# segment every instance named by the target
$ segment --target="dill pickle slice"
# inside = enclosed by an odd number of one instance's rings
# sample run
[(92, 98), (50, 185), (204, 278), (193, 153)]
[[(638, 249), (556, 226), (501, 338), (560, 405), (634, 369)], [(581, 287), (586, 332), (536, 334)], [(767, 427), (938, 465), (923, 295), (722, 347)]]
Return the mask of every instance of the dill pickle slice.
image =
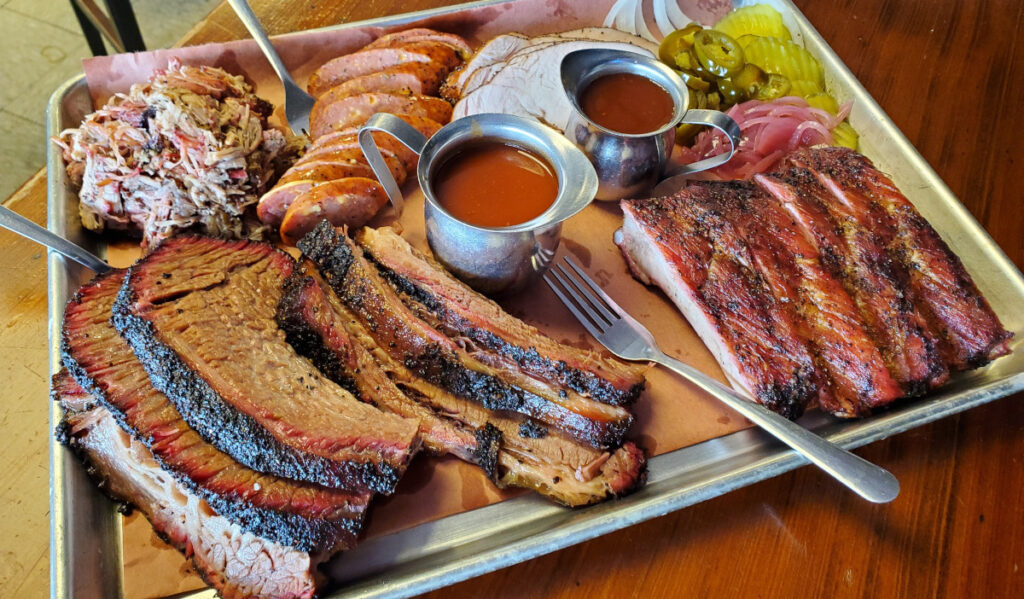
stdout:
[(712, 110), (720, 110), (724, 108), (725, 104), (720, 95), (719, 92), (712, 92), (706, 95), (706, 108)]
[(819, 93), (807, 97), (806, 100), (809, 106), (827, 111), (832, 114), (836, 114), (839, 109), (837, 101), (830, 95), (823, 93)]
[(700, 125), (690, 124), (682, 124), (677, 127), (676, 132), (675, 141), (677, 144), (685, 146), (690, 144), (702, 128)]
[(733, 38), (721, 32), (712, 30), (703, 30), (696, 33), (694, 38), (693, 51), (700, 65), (715, 77), (728, 77), (738, 72), (745, 63), (743, 50)]
[(793, 42), (775, 38), (759, 37), (752, 40), (743, 51), (747, 62), (757, 65), (767, 72), (783, 75), (791, 81), (798, 80), (804, 80), (811, 81), (818, 85), (820, 89), (824, 90), (824, 81), (822, 67), (810, 52)]
[(824, 89), (815, 82), (806, 80), (791, 80), (791, 84), (790, 95), (806, 98), (819, 94), (824, 93)]
[(785, 40), (792, 40), (791, 33), (785, 25), (781, 14), (771, 6), (764, 4), (754, 4), (733, 10), (720, 20), (713, 28), (737, 39), (744, 35), (750, 34), (765, 37), (773, 37)]
[(849, 123), (848, 121), (843, 121), (832, 130), (833, 144), (837, 146), (846, 147), (857, 151), (859, 143), (859, 135)]

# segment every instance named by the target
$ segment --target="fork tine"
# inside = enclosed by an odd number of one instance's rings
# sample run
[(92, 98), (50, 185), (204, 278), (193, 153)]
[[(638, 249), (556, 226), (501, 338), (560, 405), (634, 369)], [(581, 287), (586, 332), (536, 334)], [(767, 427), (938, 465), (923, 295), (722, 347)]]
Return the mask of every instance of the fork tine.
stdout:
[(604, 330), (608, 329), (614, 323), (616, 319), (606, 317), (606, 313), (596, 308), (596, 304), (580, 285), (574, 281), (570, 273), (559, 265), (554, 271), (554, 275), (561, 284), (564, 290), (572, 297), (579, 308), (588, 314), (591, 320), (599, 329)]
[[(563, 265), (559, 264), (557, 268), (579, 293), (589, 305), (593, 307), (609, 325), (620, 319), (608, 309), (598, 297), (588, 291), (587, 287), (576, 280), (580, 277), (581, 270), (575, 269), (578, 274), (574, 277), (572, 271), (566, 269)], [(572, 266), (571, 262), (566, 256), (566, 262)], [(586, 279), (586, 275), (583, 273), (582, 278)]]
[[(575, 272), (578, 276), (592, 291), (598, 297), (602, 300), (605, 306), (619, 317), (624, 317), (628, 316), (617, 303), (582, 270), (575, 263), (569, 256), (565, 256), (564, 260)], [(617, 319), (616, 317), (611, 317), (607, 320), (612, 321)]]
[(546, 283), (575, 317), (593, 337), (598, 338), (602, 333), (603, 329), (593, 322), (589, 314), (581, 310), (572, 299), (564, 293), (552, 279), (557, 280), (559, 284), (565, 286), (564, 282), (557, 273), (550, 271), (542, 277)]

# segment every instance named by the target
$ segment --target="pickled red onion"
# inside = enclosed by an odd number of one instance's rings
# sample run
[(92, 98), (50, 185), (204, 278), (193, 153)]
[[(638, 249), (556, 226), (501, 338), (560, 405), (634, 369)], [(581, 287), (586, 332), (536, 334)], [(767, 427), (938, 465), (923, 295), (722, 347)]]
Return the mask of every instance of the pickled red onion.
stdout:
[[(725, 165), (691, 176), (697, 180), (724, 180), (747, 179), (758, 173), (770, 170), (781, 157), (798, 148), (833, 143), (831, 131), (845, 119), (851, 110), (852, 102), (844, 103), (836, 115), (810, 106), (802, 98), (790, 96), (767, 102), (752, 100), (733, 106), (726, 113), (737, 122), (742, 132), (741, 141), (734, 156)], [(729, 145), (724, 134), (715, 129), (707, 129), (698, 135), (693, 145), (675, 153), (672, 158), (673, 163), (686, 164), (723, 153)]]

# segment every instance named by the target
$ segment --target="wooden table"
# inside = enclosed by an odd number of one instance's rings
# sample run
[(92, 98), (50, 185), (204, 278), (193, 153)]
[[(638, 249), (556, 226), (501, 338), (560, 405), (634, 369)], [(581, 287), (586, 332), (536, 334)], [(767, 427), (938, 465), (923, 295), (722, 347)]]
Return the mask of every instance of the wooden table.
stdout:
[[(1024, 395), (1020, 394), (866, 447), (857, 453), (893, 472), (903, 484), (897, 501), (883, 506), (868, 505), (814, 469), (808, 467), (652, 521), (433, 593), (431, 597), (749, 597), (866, 597), (1024, 597)], [(1024, 34), (1024, 2), (1005, 0), (978, 3), (959, 0), (796, 2), (932, 166), (1020, 268), (1024, 262), (1024, 222), (1017, 183), (1024, 172)], [(47, 364), (45, 254), (40, 248), (6, 231), (0, 231), (0, 311), (0, 379), (4, 387), (0, 416), (0, 501), (7, 509), (0, 523), (0, 597), (42, 597), (48, 593)], [(271, 34), (446, 4), (443, 0), (258, 2), (252, 2)], [(183, 45), (244, 37), (244, 29), (223, 4), (186, 36)], [(45, 210), (45, 177), (40, 172), (4, 204), (42, 224)]]

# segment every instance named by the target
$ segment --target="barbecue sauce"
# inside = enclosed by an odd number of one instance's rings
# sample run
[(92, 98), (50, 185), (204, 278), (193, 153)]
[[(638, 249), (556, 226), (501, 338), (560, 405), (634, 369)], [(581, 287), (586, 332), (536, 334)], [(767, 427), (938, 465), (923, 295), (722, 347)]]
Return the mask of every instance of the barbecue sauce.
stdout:
[(542, 214), (554, 203), (559, 189), (558, 179), (550, 165), (545, 160), (529, 150), (510, 144), (494, 141), (485, 141), (469, 145), (443, 163), (437, 172), (432, 188), (441, 207), (453, 217), (468, 224), (485, 227), (505, 227), (524, 223)]
[(659, 130), (669, 123), (674, 113), (673, 99), (666, 90), (648, 78), (630, 73), (616, 73), (598, 77), (586, 87), (580, 97), (580, 106), (583, 112), (592, 122), (611, 131), (624, 134), (643, 134)]

